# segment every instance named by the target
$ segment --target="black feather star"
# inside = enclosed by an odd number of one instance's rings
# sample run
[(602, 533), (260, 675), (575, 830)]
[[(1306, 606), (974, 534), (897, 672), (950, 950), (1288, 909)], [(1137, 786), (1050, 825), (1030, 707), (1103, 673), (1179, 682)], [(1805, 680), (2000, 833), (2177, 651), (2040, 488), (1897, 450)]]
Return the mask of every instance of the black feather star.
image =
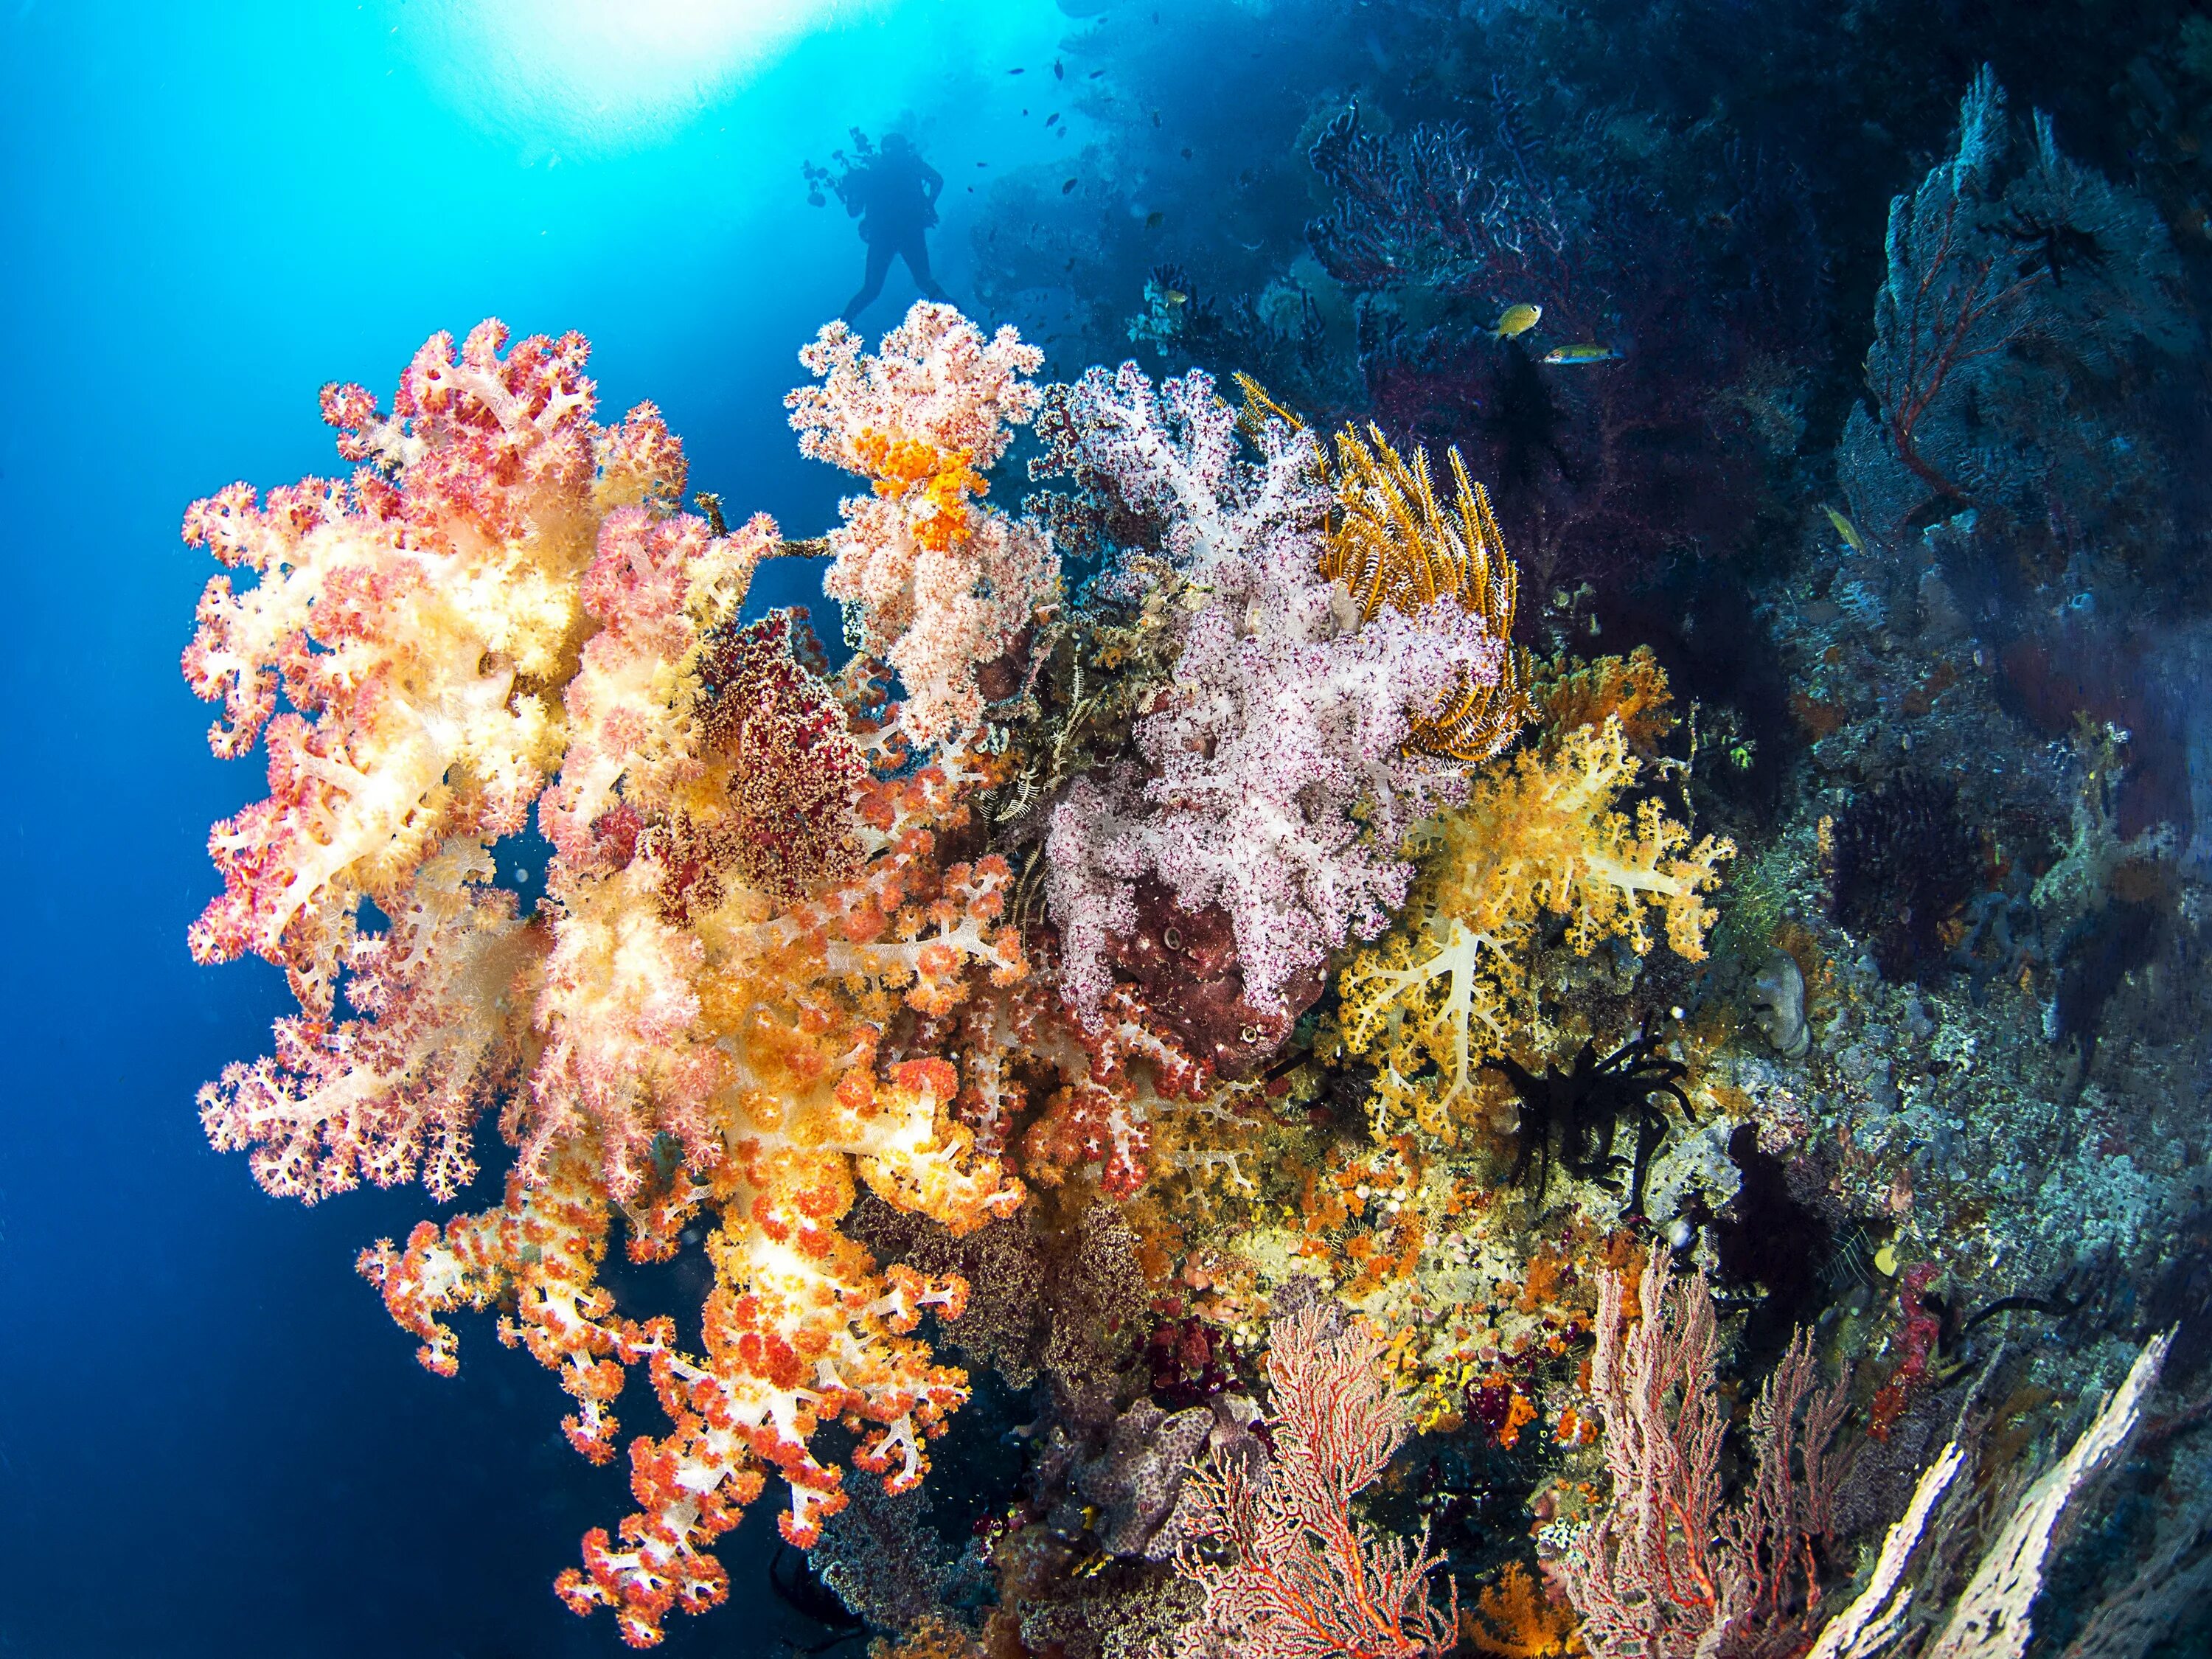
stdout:
[[(1592, 1042), (1585, 1042), (1565, 1072), (1551, 1063), (1540, 1077), (1506, 1056), (1484, 1062), (1507, 1077), (1521, 1103), (1515, 1164), (1509, 1179), (1524, 1182), (1534, 1166), (1535, 1195), (1541, 1203), (1554, 1158), (1569, 1173), (1619, 1192), (1622, 1170), (1630, 1176), (1625, 1212), (1640, 1214), (1649, 1162), (1665, 1139), (1669, 1122), (1654, 1097), (1670, 1095), (1687, 1119), (1695, 1115), (1678, 1081), (1689, 1074), (1686, 1065), (1659, 1054), (1657, 1039), (1640, 1030), (1635, 1038), (1601, 1060)], [(1620, 1157), (1613, 1150), (1625, 1118), (1636, 1131), (1632, 1154)]]

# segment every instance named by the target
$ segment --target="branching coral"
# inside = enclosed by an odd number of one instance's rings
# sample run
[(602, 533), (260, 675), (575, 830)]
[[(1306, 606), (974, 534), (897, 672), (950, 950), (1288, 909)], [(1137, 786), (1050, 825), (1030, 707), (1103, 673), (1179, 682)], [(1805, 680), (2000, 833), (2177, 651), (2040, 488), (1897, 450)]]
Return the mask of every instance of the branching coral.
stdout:
[(1374, 1054), (1382, 1071), (1376, 1089), (1376, 1109), (1387, 1117), (1410, 1113), (1433, 1135), (1455, 1136), (1454, 1117), (1474, 1103), (1476, 1070), (1486, 1057), (1505, 1053), (1534, 1013), (1528, 965), (1542, 918), (1563, 918), (1572, 949), (1586, 953), (1612, 938), (1641, 956), (1653, 949), (1655, 920), (1678, 955), (1700, 960), (1714, 917), (1703, 896), (1717, 885), (1734, 844), (1710, 835), (1696, 840), (1648, 796), (1629, 814), (1620, 809), (1644, 773), (1616, 714), (1599, 726), (1578, 726), (1516, 757), (1511, 767), (1479, 780), (1466, 805), (1442, 814), (1405, 919), (1379, 946), (1358, 953), (1340, 977), (1345, 1042), (1355, 1054)]
[(1049, 540), (1036, 528), (973, 499), (988, 489), (983, 476), (1037, 408), (1039, 392), (1023, 377), (1036, 369), (1042, 355), (1005, 326), (990, 340), (951, 306), (921, 304), (882, 342), (878, 355), (863, 356), (860, 337), (842, 323), (827, 325), (800, 358), (822, 383), (794, 391), (787, 400), (804, 453), (870, 478), (873, 495), (843, 502), (844, 525), (829, 538), (835, 557), (823, 591), (846, 605), (852, 643), (891, 663), (906, 687), (899, 722), (908, 738), (926, 747), (974, 729), (982, 711), (975, 671), (1007, 652), (1055, 580), (1057, 565)]
[[(618, 1543), (595, 1531), (561, 1590), (574, 1607), (613, 1606), (627, 1640), (650, 1644), (669, 1608), (710, 1606), (726, 1589), (709, 1547), (777, 1470), (793, 1492), (785, 1535), (805, 1543), (842, 1495), (810, 1443), (833, 1420), (864, 1437), (854, 1459), (902, 1490), (927, 1468), (921, 1447), (965, 1392), (910, 1334), (925, 1308), (957, 1314), (965, 1287), (876, 1266), (836, 1228), (862, 1182), (890, 1204), (964, 1231), (1021, 1200), (952, 1114), (961, 1079), (945, 1059), (884, 1049), (895, 1019), (949, 1017), (977, 983), (1014, 986), (1028, 963), (1001, 915), (1010, 871), (997, 857), (942, 858), (990, 763), (950, 744), (926, 767), (878, 723), (869, 665), (835, 686), (811, 667), (789, 615), (738, 621), (752, 568), (779, 544), (765, 518), (727, 537), (678, 512), (682, 453), (647, 407), (613, 430), (595, 427), (580, 337), (517, 343), (488, 323), (455, 355), (442, 335), (419, 353), (389, 418), (357, 387), (325, 393), (356, 477), (276, 492), (264, 508), (240, 485), (191, 510), (186, 535), (263, 578), (246, 594), (211, 584), (185, 669), (197, 690), (228, 705), (216, 750), (239, 754), (269, 725), (272, 797), (217, 829), (213, 847), (228, 885), (192, 934), (203, 960), (254, 951), (289, 969), (303, 1007), (278, 1025), (276, 1054), (204, 1091), (203, 1116), (218, 1146), (250, 1146), (264, 1185), (305, 1197), (416, 1173), (441, 1197), (469, 1181), (474, 1117), (492, 1106), (516, 1154), (503, 1206), (364, 1252), (361, 1264), (436, 1371), (457, 1364), (447, 1311), (491, 1305), (579, 1402), (569, 1437), (590, 1457), (611, 1456), (624, 1366), (646, 1362), (672, 1431), (631, 1446), (635, 1513)], [(1018, 345), (964, 352), (927, 315), (908, 331), (942, 349), (864, 380), (884, 431), (981, 452), (997, 441)], [(702, 1353), (686, 1352), (669, 1320), (625, 1317), (596, 1278), (617, 1206), (634, 1257), (668, 1255), (693, 1217), (713, 1216)], [(534, 797), (552, 854), (539, 912), (526, 922), (495, 878), (491, 843), (520, 829)], [(911, 596), (906, 635), (973, 638), (973, 613), (925, 584)], [(390, 921), (385, 934), (356, 933), (364, 898)], [(965, 511), (958, 488), (930, 512)], [(340, 988), (356, 1017), (332, 1019)]]
[(1178, 1568), (1206, 1593), (1205, 1608), (1178, 1641), (1179, 1654), (1243, 1659), (1417, 1659), (1449, 1651), (1456, 1641), (1456, 1592), (1448, 1609), (1436, 1607), (1424, 1582), (1437, 1561), (1426, 1548), (1377, 1534), (1352, 1516), (1352, 1498), (1376, 1478), (1406, 1435), (1406, 1409), (1384, 1380), (1380, 1339), (1342, 1310), (1316, 1297), (1275, 1318), (1267, 1365), (1272, 1390), (1272, 1455), (1254, 1445), (1213, 1459), (1186, 1482), (1176, 1524), (1182, 1531)]
[(1205, 598), (1187, 623), (1174, 678), (1134, 732), (1148, 775), (1125, 781), (1079, 781), (1052, 817), (1050, 893), (1072, 1000), (1092, 1014), (1108, 989), (1107, 940), (1136, 927), (1135, 879), (1155, 873), (1190, 912), (1218, 903), (1233, 921), (1245, 996), (1261, 1011), (1282, 1012), (1284, 986), (1355, 933), (1372, 938), (1402, 898), (1411, 872), (1399, 848), (1413, 822), (1464, 789), (1461, 765), (1412, 749), (1415, 720), (1457, 716), (1468, 687), (1497, 685), (1508, 653), (1486, 622), (1447, 595), (1411, 613), (1387, 606), (1364, 625), (1351, 594), (1321, 574), (1327, 496), (1310, 434), (1266, 422), (1257, 465), (1238, 458), (1236, 417), (1197, 371), (1158, 390), (1130, 364), (1113, 378), (1094, 369), (1071, 399), (1073, 418), (1097, 465), (1128, 503), (1167, 519), (1164, 553)]
[(1801, 1332), (1752, 1407), (1755, 1475), (1736, 1500), (1724, 1504), (1721, 1457), (1727, 1414), (1716, 1386), (1717, 1340), (1711, 1302), (1701, 1273), (1674, 1291), (1665, 1246), (1652, 1249), (1636, 1286), (1640, 1319), (1631, 1329), (1624, 1316), (1627, 1276), (1607, 1273), (1601, 1287), (1590, 1386), (1604, 1426), (1604, 1453), (1613, 1486), (1609, 1504), (1566, 1562), (1568, 1591), (1585, 1620), (1582, 1638), (1598, 1657), (1784, 1655), (1802, 1650), (1808, 1613), (1819, 1598), (1814, 1540), (1825, 1533), (1835, 1467), (1828, 1446), (1848, 1405), (1843, 1386), (1820, 1390), (1810, 1337)]

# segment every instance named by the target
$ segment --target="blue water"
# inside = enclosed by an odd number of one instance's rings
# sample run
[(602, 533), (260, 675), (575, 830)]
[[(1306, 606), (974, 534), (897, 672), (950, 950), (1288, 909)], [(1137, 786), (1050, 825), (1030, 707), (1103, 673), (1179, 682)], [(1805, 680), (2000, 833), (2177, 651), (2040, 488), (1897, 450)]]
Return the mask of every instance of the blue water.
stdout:
[[(945, 131), (1012, 165), (1025, 141), (1000, 64), (1045, 56), (1066, 21), (1050, 5), (820, 7), (739, 64), (765, 28), (745, 6), (702, 30), (684, 6), (635, 8), (620, 65), (558, 20), (506, 33), (486, 23), (495, 7), (8, 0), (0, 21), (0, 532), (7, 580), (0, 647), (0, 759), (8, 887), (0, 911), (0, 1032), (11, 1068), (0, 1098), (0, 1654), (33, 1656), (544, 1656), (611, 1651), (612, 1631), (565, 1613), (549, 1589), (583, 1529), (624, 1512), (623, 1471), (589, 1469), (561, 1441), (553, 1379), (470, 1321), (459, 1381), (431, 1377), (351, 1265), (357, 1248), (428, 1212), (421, 1191), (361, 1192), (312, 1209), (270, 1199), (200, 1136), (191, 1097), (228, 1060), (261, 1054), (283, 989), (262, 964), (195, 969), (183, 933), (216, 884), (204, 851), (207, 824), (260, 793), (259, 762), (216, 763), (200, 740), (208, 719), (175, 667), (209, 565), (177, 540), (183, 506), (240, 477), (266, 486), (340, 466), (314, 403), (323, 382), (357, 379), (385, 398), (422, 338), (496, 313), (519, 332), (580, 328), (593, 339), (603, 414), (651, 397), (687, 442), (694, 483), (805, 533), (833, 518), (836, 477), (797, 458), (780, 408), (798, 348), (858, 285), (861, 248), (842, 216), (806, 206), (799, 162), (824, 160), (850, 125)], [(765, 1504), (724, 1553), (737, 1583), (732, 1614), (672, 1622), (667, 1653), (744, 1654), (817, 1632), (764, 1599)], [(936, 243), (940, 279), (962, 296), (969, 195), (955, 178)], [(811, 570), (769, 568), (756, 605), (805, 598)], [(914, 295), (902, 269), (867, 322), (886, 327)]]

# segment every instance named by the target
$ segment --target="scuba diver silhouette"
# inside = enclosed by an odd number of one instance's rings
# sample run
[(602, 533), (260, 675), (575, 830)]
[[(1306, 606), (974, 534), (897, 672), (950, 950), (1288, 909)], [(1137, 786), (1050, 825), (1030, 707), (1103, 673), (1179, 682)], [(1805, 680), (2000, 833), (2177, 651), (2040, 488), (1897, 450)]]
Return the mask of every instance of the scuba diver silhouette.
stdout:
[(850, 216), (860, 218), (860, 234), (868, 250), (863, 286), (845, 307), (842, 316), (849, 323), (879, 296), (894, 255), (902, 258), (921, 293), (931, 301), (950, 303), (949, 297), (931, 273), (924, 233), (938, 221), (934, 204), (945, 185), (941, 175), (923, 161), (903, 134), (886, 134), (877, 150), (846, 175), (836, 190)]

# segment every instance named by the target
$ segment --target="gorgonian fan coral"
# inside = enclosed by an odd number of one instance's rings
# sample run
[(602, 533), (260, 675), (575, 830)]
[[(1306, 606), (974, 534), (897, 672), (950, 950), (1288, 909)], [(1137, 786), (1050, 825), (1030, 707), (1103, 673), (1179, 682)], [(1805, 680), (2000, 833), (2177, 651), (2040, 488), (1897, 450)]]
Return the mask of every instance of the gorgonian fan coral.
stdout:
[(1873, 408), (1855, 409), (1838, 451), (1838, 471), (1860, 526), (1888, 538), (1968, 510), (1995, 511), (2033, 537), (2057, 537), (2061, 556), (2100, 533), (2111, 537), (2158, 491), (2143, 466), (2148, 435), (2140, 414), (2115, 397), (2160, 356), (2184, 351), (2199, 337), (2182, 304), (2182, 271), (2163, 225), (2150, 204), (2070, 160), (2059, 149), (2050, 118), (2038, 111), (2023, 134), (1992, 71), (1984, 65), (1963, 99), (1954, 153), (1890, 205), (1887, 276), (1879, 292), (1866, 373)]
[[(1487, 136), (1459, 122), (1422, 122), (1381, 133), (1355, 106), (1328, 124), (1309, 155), (1334, 200), (1305, 229), (1313, 255), (1352, 300), (1359, 368), (1373, 416), (1389, 428), (1461, 447), (1491, 489), (1524, 565), (1541, 580), (1607, 573), (1683, 549), (1722, 556), (1734, 550), (1759, 507), (1763, 461), (1796, 444), (1797, 417), (1774, 396), (1778, 368), (1813, 346), (1795, 301), (1819, 286), (1820, 252), (1807, 225), (1778, 228), (1762, 249), (1785, 268), (1698, 283), (1701, 264), (1728, 261), (1613, 158), (1567, 155), (1571, 146), (1593, 147), (1598, 122), (1547, 155), (1517, 100), (1502, 82), (1492, 89), (1498, 120)], [(1772, 169), (1746, 168), (1719, 222), (1764, 225), (1776, 186), (1802, 209), (1802, 185)], [(1538, 315), (1518, 331), (1498, 326), (1513, 307)]]
[(1839, 1462), (1829, 1446), (1848, 1407), (1845, 1386), (1819, 1387), (1819, 1364), (1808, 1332), (1798, 1331), (1751, 1407), (1752, 1473), (1738, 1495), (1725, 1502), (1722, 1458), (1728, 1418), (1716, 1376), (1718, 1349), (1711, 1297), (1701, 1269), (1676, 1285), (1664, 1246), (1654, 1246), (1632, 1287), (1638, 1320), (1623, 1317), (1632, 1290), (1626, 1273), (1607, 1272), (1601, 1282), (1590, 1389), (1605, 1429), (1605, 1458), (1613, 1488), (1607, 1506), (1566, 1558), (1564, 1577), (1575, 1607), (1583, 1616), (1583, 1639), (1597, 1659), (1689, 1659), (1693, 1654), (1759, 1659), (1804, 1652), (1819, 1595), (1816, 1540), (1826, 1536)]
[(1204, 1610), (1183, 1632), (1176, 1653), (1194, 1659), (1225, 1653), (1253, 1659), (1431, 1659), (1455, 1646), (1458, 1613), (1455, 1587), (1447, 1605), (1437, 1606), (1425, 1581), (1441, 1561), (1426, 1547), (1382, 1536), (1353, 1516), (1352, 1499), (1376, 1480), (1407, 1433), (1408, 1412), (1387, 1380), (1380, 1338), (1335, 1304), (1312, 1295), (1274, 1320), (1267, 1358), (1272, 1449), (1255, 1440), (1215, 1455), (1188, 1484), (1177, 1517), (1179, 1570), (1203, 1590)]

